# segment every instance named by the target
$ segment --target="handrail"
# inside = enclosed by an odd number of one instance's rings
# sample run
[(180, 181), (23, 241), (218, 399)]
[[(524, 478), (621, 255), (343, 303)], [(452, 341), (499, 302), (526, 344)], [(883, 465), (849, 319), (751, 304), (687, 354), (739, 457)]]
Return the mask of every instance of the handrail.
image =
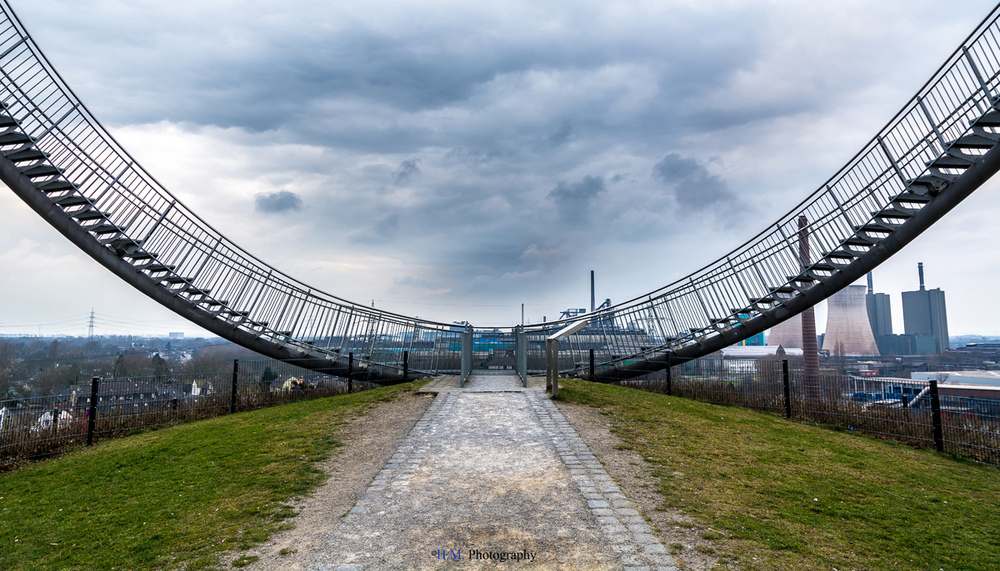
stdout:
[[(254, 257), (194, 213), (136, 162), (88, 110), (54, 69), (7, 4), (0, 0), (0, 103), (15, 124), (0, 134), (0, 177), (37, 212), (83, 250), (148, 296), (210, 331), (265, 354), (327, 371), (390, 378), (402, 371), (402, 347), (408, 345), (415, 371), (456, 370), (466, 355), (450, 346), (464, 328), (367, 307), (313, 288)], [(611, 377), (635, 374), (664, 366), (669, 355), (691, 359), (769, 328), (845, 287), (911, 241), (1000, 168), (991, 148), (1000, 136), (989, 123), (1000, 83), (1000, 32), (997, 8), (980, 24), (906, 105), (839, 171), (785, 215), (728, 254), (677, 281), (630, 300), (584, 316), (587, 324), (567, 337), (577, 369), (588, 349), (600, 351), (601, 369)], [(577, 320), (571, 319), (523, 327), (530, 345)], [(803, 251), (814, 253), (804, 264)]]

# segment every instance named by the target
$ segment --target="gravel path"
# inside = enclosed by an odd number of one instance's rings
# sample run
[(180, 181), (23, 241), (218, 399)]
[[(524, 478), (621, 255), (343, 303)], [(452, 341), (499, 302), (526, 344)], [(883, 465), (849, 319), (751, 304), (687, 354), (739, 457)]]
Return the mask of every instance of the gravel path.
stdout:
[[(441, 378), (424, 388), (439, 393), (375, 477), (342, 519), (343, 511), (328, 506), (325, 517), (302, 547), (284, 546), (286, 555), (273, 555), (283, 540), (278, 538), (259, 550), (263, 558), (250, 569), (306, 569), (312, 571), (365, 571), (387, 569), (512, 569), (675, 570), (675, 563), (653, 531), (560, 412), (537, 385), (522, 388), (518, 377), (493, 375), (472, 378), (465, 388), (458, 388), (455, 377)], [(280, 536), (299, 537), (303, 522), (296, 518), (297, 529)]]

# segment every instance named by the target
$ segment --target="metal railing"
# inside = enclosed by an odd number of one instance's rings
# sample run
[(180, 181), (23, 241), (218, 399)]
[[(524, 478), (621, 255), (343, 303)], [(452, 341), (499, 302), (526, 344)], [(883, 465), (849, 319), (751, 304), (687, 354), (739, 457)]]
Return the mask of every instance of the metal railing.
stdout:
[(96, 379), (92, 382), (34, 397), (0, 401), (0, 470), (24, 460), (42, 458), (75, 446), (89, 445), (98, 440), (128, 435), (138, 430), (165, 426), (300, 400), (367, 390), (376, 386), (372, 383), (324, 375), (276, 360), (235, 361), (232, 368), (201, 374), (178, 374)]
[[(195, 214), (147, 173), (94, 118), (58, 75), (4, 1), (0, 3), (0, 100), (14, 124), (0, 134), (1, 166), (12, 166), (21, 152), (42, 151), (46, 156), (26, 166), (0, 169), (14, 191), (83, 250), (149, 296), (209, 331), (272, 357), (299, 362), (316, 370), (338, 373), (350, 366), (368, 371), (371, 380), (400, 380), (406, 351), (410, 369), (421, 372), (452, 372), (462, 370), (461, 327), (385, 312), (340, 299), (294, 279), (250, 255)], [(993, 109), (1000, 73), (1000, 35), (994, 11), (899, 113), (850, 162), (809, 197), (754, 238), (713, 263), (665, 287), (589, 316), (590, 326), (568, 337), (559, 369), (581, 369), (593, 348), (606, 378), (626, 377), (665, 367), (669, 354), (684, 360), (707, 354), (779, 323), (845, 287), (904, 246), (971, 192), (1000, 166), (987, 149), (963, 149), (976, 168), (933, 169), (927, 165), (950, 151), (952, 142), (972, 133), (971, 123)], [(544, 370), (544, 337), (563, 326), (564, 322), (525, 327), (528, 369)], [(511, 328), (485, 328), (476, 333), (513, 335)], [(484, 359), (473, 349), (472, 365)]]
[(862, 378), (827, 372), (821, 373), (817, 391), (807, 383), (800, 362), (788, 367), (788, 361), (770, 360), (730, 360), (702, 358), (666, 370), (620, 382), (623, 386), (778, 414), (794, 419), (861, 432), (920, 448), (933, 448), (991, 466), (1000, 466), (1000, 399), (974, 398), (962, 395), (962, 387), (952, 387), (933, 381), (870, 377)]

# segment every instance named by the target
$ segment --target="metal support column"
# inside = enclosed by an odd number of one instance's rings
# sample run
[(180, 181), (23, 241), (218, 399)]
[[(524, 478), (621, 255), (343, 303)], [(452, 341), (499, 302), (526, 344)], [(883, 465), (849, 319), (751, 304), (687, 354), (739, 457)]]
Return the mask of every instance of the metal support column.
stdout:
[(551, 338), (546, 340), (547, 350), (547, 378), (546, 387), (551, 393), (552, 398), (558, 398), (558, 385), (559, 365), (558, 361), (559, 351), (559, 342), (558, 338)]
[(472, 371), (473, 345), (473, 328), (469, 326), (462, 332), (461, 352), (461, 371), (460, 386), (464, 387), (466, 382)]
[(527, 335), (522, 326), (515, 328), (515, 368), (522, 381), (522, 386), (527, 388)]

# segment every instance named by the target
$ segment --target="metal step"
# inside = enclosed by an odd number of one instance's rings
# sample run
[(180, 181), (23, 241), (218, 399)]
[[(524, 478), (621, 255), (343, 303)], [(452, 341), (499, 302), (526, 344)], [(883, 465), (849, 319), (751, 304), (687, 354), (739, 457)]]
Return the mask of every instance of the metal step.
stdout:
[(991, 110), (970, 123), (970, 126), (975, 127), (1000, 127), (1000, 112), (995, 110)]
[(941, 192), (949, 186), (955, 177), (949, 177), (939, 174), (927, 174), (907, 182), (907, 189), (918, 194), (929, 194), (933, 196)]
[(919, 194), (911, 192), (902, 192), (893, 199), (892, 204), (897, 205), (900, 203), (914, 203), (923, 205), (929, 203), (933, 198), (925, 194)]
[(37, 187), (42, 191), (46, 193), (50, 193), (71, 190), (77, 190), (74, 184), (64, 180), (51, 180), (53, 181), (48, 181), (37, 184)]
[(860, 227), (856, 227), (856, 231), (862, 233), (870, 233), (891, 234), (895, 230), (894, 226), (889, 225), (879, 221), (872, 221)]
[(926, 163), (928, 167), (937, 168), (961, 168), (966, 169), (974, 164), (975, 160), (967, 155), (955, 153), (947, 153), (934, 160)]
[(805, 268), (807, 271), (810, 270), (829, 272), (833, 272), (838, 271), (838, 268), (830, 264), (823, 262), (817, 262)]
[(158, 262), (152, 262), (147, 264), (139, 265), (134, 266), (136, 269), (154, 274), (167, 272), (171, 272), (176, 266), (165, 265)]
[(827, 253), (824, 255), (824, 259), (828, 259), (853, 260), (861, 256), (862, 254), (858, 252), (849, 251), (844, 249), (838, 249)]
[(38, 164), (22, 169), (21, 172), (29, 178), (36, 178), (46, 176), (53, 176), (62, 174), (58, 168), (47, 164)]
[(100, 241), (119, 255), (123, 255), (128, 252), (133, 251), (139, 248), (140, 244), (134, 240), (126, 236), (118, 236), (103, 240)]
[(116, 225), (109, 223), (99, 223), (94, 225), (85, 227), (85, 229), (92, 234), (99, 235), (118, 233), (122, 233), (124, 230)]
[(974, 133), (965, 135), (953, 141), (949, 145), (949, 147), (969, 148), (990, 149), (996, 145), (998, 141), (995, 139), (980, 134)]
[(34, 142), (32, 138), (22, 133), (15, 131), (10, 131), (0, 134), (0, 145), (5, 146), (19, 144), (33, 144)]
[(152, 259), (155, 258), (155, 254), (143, 251), (134, 251), (128, 252), (122, 256), (135, 261)]
[(85, 205), (92, 206), (92, 203), (89, 198), (78, 194), (73, 194), (55, 198), (54, 197), (53, 202), (61, 207), (66, 208)]
[[(913, 216), (912, 211), (908, 209), (902, 209), (890, 206), (874, 214), (875, 217), (883, 219), (896, 220), (907, 220)], [(897, 225), (903, 222), (889, 222)]]
[(875, 245), (878, 241), (877, 239), (870, 238), (866, 236), (858, 234), (855, 234), (845, 240), (844, 244), (848, 246), (853, 246), (870, 247)]
[(107, 219), (105, 215), (99, 211), (93, 208), (87, 208), (74, 212), (69, 215), (81, 222), (103, 219)]
[(182, 288), (181, 293), (185, 295), (189, 301), (196, 301), (192, 298), (200, 298), (206, 296), (210, 293), (210, 290), (202, 290), (192, 285)]
[(30, 146), (25, 146), (11, 151), (5, 154), (6, 158), (15, 163), (26, 162), (30, 161), (43, 160), (47, 158), (46, 154)]
[(16, 121), (11, 117), (7, 115), (0, 115), (0, 128), (16, 127), (18, 125)]

